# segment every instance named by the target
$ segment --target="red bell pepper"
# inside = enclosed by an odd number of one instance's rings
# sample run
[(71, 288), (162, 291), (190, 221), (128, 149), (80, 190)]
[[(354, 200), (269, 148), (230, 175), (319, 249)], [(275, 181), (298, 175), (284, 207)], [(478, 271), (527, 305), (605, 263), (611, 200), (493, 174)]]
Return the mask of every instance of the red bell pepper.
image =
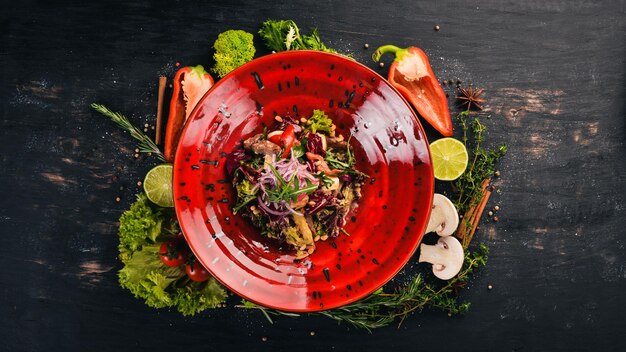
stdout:
[(283, 158), (287, 158), (288, 157), (293, 146), (296, 140), (295, 133), (295, 127), (291, 124), (286, 127), (284, 132), (281, 134), (280, 138), (280, 142), (283, 147), (284, 147), (284, 151), (282, 156)]
[(391, 45), (386, 45), (378, 48), (371, 57), (377, 62), (384, 53), (395, 53), (395, 59), (389, 69), (388, 80), (415, 108), (422, 117), (444, 136), (453, 136), (453, 128), (446, 96), (431, 67), (427, 56), (422, 50), (416, 47), (409, 47), (404, 49)]
[(173, 162), (177, 146), (184, 126), (191, 113), (200, 100), (204, 95), (212, 86), (214, 82), (212, 77), (204, 70), (203, 66), (199, 65), (194, 67), (184, 67), (178, 70), (174, 78), (172, 98), (170, 102), (169, 113), (166, 130), (164, 149), (164, 153), (166, 161)]

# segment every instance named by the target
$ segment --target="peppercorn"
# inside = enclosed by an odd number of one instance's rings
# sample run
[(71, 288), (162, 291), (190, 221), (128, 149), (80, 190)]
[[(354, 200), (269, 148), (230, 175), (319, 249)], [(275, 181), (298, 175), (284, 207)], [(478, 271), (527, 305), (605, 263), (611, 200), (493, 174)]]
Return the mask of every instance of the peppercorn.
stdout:
[(493, 219), (494, 222), (498, 222), (499, 220), (500, 219), (496, 216), (494, 216)]
[(315, 336), (315, 331), (311, 331), (310, 334), (310, 336)]
[(383, 63), (385, 62), (380, 62), (379, 65), (380, 68), (383, 68), (385, 64)]
[(487, 288), (488, 288), (490, 291), (493, 287), (490, 283)]
[(134, 155), (135, 158), (139, 158), (139, 154), (137, 153), (135, 154)]
[(440, 30), (440, 26), (439, 25), (435, 25), (434, 29), (436, 30), (434, 31), (439, 31)]
[(495, 171), (495, 176), (498, 177), (501, 175), (500, 171), (498, 170)]
[(137, 147), (135, 150), (135, 153), (139, 153), (140, 151)]
[(446, 81), (445, 79), (443, 82), (444, 85), (447, 85), (448, 83), (447, 79)]
[(493, 212), (491, 211), (489, 211), (488, 214), (490, 217), (493, 216)]
[(265, 342), (269, 339), (265, 336), (264, 336), (260, 339), (264, 342)]
[(457, 83), (456, 81), (457, 85), (459, 85), (463, 82), (459, 79), (457, 79)]
[(369, 48), (369, 44), (367, 43), (365, 43), (364, 46), (365, 49), (368, 49)]
[(149, 126), (148, 122), (147, 124), (146, 122), (144, 125), (145, 128), (148, 128)]
[(494, 208), (495, 211), (499, 211), (500, 209), (500, 208), (497, 204)]
[(116, 197), (115, 200), (116, 202), (120, 202), (121, 200), (121, 198), (120, 197)]
[(141, 186), (142, 185), (142, 181), (138, 181), (137, 184), (137, 186)]

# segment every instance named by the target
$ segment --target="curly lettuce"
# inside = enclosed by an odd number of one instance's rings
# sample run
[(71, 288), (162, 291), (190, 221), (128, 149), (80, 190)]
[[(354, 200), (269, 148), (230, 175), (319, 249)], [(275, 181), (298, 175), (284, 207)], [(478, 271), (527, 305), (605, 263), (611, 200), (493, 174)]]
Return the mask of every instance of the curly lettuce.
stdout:
[(307, 120), (306, 124), (306, 128), (310, 130), (314, 133), (321, 131), (329, 133), (332, 131), (333, 122), (326, 114), (323, 110), (315, 109), (311, 117)]
[[(146, 305), (156, 308), (175, 308), (184, 315), (193, 315), (209, 308), (215, 308), (225, 301), (227, 295), (225, 291), (213, 277), (202, 283), (191, 282), (187, 277), (183, 267), (167, 267), (161, 262), (159, 253), (160, 245), (158, 238), (162, 231), (162, 226), (166, 219), (160, 210), (154, 210), (143, 193), (134, 204), (120, 217), (119, 241), (120, 258), (124, 266), (118, 273), (120, 286), (128, 290), (137, 298), (144, 300)], [(170, 218), (169, 222), (176, 222)]]

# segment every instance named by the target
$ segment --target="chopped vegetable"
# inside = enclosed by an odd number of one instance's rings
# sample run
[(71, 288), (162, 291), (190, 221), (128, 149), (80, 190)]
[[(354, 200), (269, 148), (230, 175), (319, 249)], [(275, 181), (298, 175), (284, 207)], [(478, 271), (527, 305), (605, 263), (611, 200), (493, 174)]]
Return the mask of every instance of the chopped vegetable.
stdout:
[(228, 30), (218, 35), (214, 45), (215, 52), (213, 56), (215, 64), (211, 70), (221, 78), (236, 68), (252, 60), (256, 50), (253, 43), (253, 34), (240, 30)]
[(328, 48), (320, 39), (317, 29), (313, 29), (310, 35), (301, 35), (298, 27), (294, 21), (290, 20), (268, 20), (263, 23), (262, 27), (258, 32), (268, 48), (275, 51), (300, 50), (315, 50), (333, 53), (337, 53), (334, 49)]
[(315, 109), (311, 117), (307, 120), (306, 125), (307, 129), (309, 129), (314, 133), (319, 132), (317, 131), (330, 133), (332, 130), (333, 123), (326, 113), (322, 110)]
[[(168, 267), (160, 259), (161, 240), (168, 236), (162, 235), (162, 227), (166, 219), (162, 212), (151, 208), (144, 194), (138, 196), (138, 200), (120, 217), (120, 246), (120, 258), (124, 265), (118, 274), (120, 285), (132, 292), (135, 297), (143, 299), (147, 305), (155, 308), (176, 307), (183, 315), (193, 315), (206, 309), (216, 307), (226, 299), (226, 293), (213, 277), (202, 283), (189, 282), (182, 266)], [(174, 224), (167, 224), (174, 228)], [(175, 222), (171, 218), (169, 222)]]

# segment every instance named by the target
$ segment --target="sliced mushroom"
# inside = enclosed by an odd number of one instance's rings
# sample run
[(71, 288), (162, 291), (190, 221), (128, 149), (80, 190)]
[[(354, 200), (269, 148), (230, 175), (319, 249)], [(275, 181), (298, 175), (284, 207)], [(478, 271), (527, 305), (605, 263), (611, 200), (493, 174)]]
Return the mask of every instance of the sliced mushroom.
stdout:
[(450, 236), (457, 229), (459, 222), (459, 217), (456, 209), (453, 203), (448, 198), (441, 194), (434, 194), (433, 203), (430, 217), (427, 228), (426, 233), (435, 232), (440, 236)]
[(420, 244), (420, 251), (419, 262), (427, 262), (433, 264), (433, 274), (440, 279), (445, 280), (450, 279), (459, 273), (463, 264), (464, 259), (463, 248), (460, 242), (454, 236), (449, 236), (445, 237), (440, 237), (436, 245), (432, 245)]

